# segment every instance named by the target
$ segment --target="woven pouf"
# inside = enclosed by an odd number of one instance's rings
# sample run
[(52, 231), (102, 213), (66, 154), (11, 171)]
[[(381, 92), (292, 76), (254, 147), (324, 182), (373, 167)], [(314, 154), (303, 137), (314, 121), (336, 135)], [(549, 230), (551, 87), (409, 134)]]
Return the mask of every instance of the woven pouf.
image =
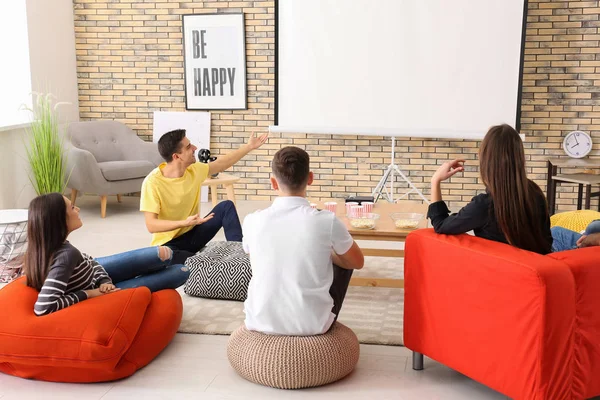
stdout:
[(248, 287), (252, 275), (249, 257), (244, 251), (241, 242), (211, 242), (197, 254), (187, 259), (185, 264), (190, 270), (190, 276), (186, 282), (184, 290), (186, 294), (192, 296), (217, 299), (244, 301), (247, 296)]
[(232, 333), (229, 340), (227, 350), (229, 362), (239, 375), (250, 381), (263, 385), (283, 389), (296, 389), (319, 386), (334, 382), (341, 379), (350, 373), (358, 362), (360, 350), (358, 339), (351, 329), (337, 321), (326, 334), (311, 336), (289, 336), (269, 335), (254, 331), (249, 331), (243, 325)]
[(587, 226), (593, 221), (600, 218), (600, 212), (589, 210), (578, 210), (574, 211), (569, 211), (555, 214), (551, 216), (551, 227), (558, 226), (577, 232), (580, 232), (586, 229)]

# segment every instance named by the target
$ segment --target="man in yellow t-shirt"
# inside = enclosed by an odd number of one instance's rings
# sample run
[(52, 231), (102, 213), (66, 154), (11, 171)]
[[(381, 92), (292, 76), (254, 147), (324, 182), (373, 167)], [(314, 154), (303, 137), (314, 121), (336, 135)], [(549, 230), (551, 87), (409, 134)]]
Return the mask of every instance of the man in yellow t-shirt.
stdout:
[(199, 201), (202, 182), (209, 176), (225, 170), (233, 165), (251, 151), (260, 147), (267, 139), (267, 134), (258, 137), (253, 132), (246, 145), (208, 164), (197, 162), (194, 154), (197, 149), (185, 135), (185, 130), (180, 129), (165, 133), (159, 140), (158, 145), (159, 152), (166, 162), (161, 164), (146, 177), (142, 185), (140, 209), (145, 215), (145, 221), (148, 231), (153, 234), (152, 246), (167, 246), (178, 252), (177, 257), (178, 262), (194, 254), (207, 244), (220, 229), (224, 228), (227, 241), (242, 241), (242, 231), (238, 215), (234, 205), (231, 201), (221, 201), (207, 216), (199, 217)]

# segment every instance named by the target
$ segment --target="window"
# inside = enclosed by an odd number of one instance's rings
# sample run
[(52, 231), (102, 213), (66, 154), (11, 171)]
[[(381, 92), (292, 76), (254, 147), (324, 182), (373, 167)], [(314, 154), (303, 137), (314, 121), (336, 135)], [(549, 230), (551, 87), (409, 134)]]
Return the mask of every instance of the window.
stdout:
[(30, 113), (22, 108), (25, 106), (31, 107), (32, 98), (31, 93), (31, 78), (27, 24), (26, 1), (22, 0), (0, 1), (0, 57), (0, 129), (10, 126), (19, 125), (30, 121)]

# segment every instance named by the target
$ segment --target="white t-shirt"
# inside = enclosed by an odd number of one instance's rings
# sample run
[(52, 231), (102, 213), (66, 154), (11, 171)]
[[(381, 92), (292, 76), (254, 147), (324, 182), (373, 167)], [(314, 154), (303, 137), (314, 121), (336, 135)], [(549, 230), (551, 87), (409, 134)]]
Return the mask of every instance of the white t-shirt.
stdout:
[(329, 292), (333, 279), (332, 251), (338, 254), (345, 254), (353, 246), (353, 239), (343, 223), (331, 212), (312, 209), (308, 201), (301, 197), (278, 197), (269, 208), (251, 214), (246, 217), (243, 224), (243, 248), (251, 256), (252, 276), (245, 305), (245, 322), (247, 329), (271, 334), (292, 335), (313, 335), (325, 333), (329, 329), (335, 318), (332, 312), (333, 302)]

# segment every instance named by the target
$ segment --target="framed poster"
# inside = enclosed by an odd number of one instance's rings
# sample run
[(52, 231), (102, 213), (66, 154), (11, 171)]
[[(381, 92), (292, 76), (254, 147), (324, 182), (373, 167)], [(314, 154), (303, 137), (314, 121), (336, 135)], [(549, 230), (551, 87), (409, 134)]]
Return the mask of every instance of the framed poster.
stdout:
[(204, 110), (247, 109), (245, 30), (243, 12), (235, 14), (203, 14), (183, 15), (183, 34), (186, 106), (186, 110)]

